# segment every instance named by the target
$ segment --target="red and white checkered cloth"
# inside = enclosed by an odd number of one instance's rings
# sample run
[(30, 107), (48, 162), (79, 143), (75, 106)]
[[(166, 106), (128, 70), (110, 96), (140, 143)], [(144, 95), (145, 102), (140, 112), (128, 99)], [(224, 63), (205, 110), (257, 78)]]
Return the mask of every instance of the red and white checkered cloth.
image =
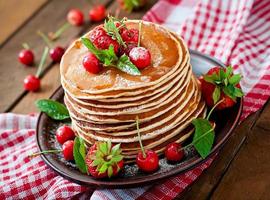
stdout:
[[(246, 118), (249, 114), (258, 110), (268, 100), (270, 93), (270, 5), (268, 0), (203, 0), (199, 1), (191, 0), (160, 0), (146, 15), (143, 19), (162, 24), (179, 33), (185, 40), (190, 48), (209, 54), (216, 57), (226, 63), (233, 65), (235, 70), (243, 75), (241, 85), (246, 95), (244, 99), (244, 111), (241, 119)], [(0, 114), (0, 199), (21, 199), (25, 198), (30, 199), (61, 199), (69, 197), (84, 199), (90, 198), (103, 200), (118, 199), (172, 199), (181, 192), (199, 176), (211, 163), (213, 159), (210, 159), (198, 167), (181, 175), (170, 178), (162, 182), (158, 185), (127, 189), (99, 189), (93, 190), (70, 182), (57, 175), (45, 165), (43, 161), (38, 157), (29, 160), (28, 155), (38, 150), (35, 144), (34, 130), (36, 122), (36, 117), (10, 114)]]

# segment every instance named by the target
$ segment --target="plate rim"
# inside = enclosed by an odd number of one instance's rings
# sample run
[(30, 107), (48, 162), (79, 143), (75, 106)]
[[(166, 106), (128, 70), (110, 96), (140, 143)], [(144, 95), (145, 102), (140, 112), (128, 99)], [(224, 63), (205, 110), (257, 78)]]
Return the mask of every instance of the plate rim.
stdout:
[[(239, 104), (239, 108), (236, 116), (234, 121), (232, 125), (223, 138), (219, 141), (219, 145), (217, 145), (212, 149), (210, 154), (204, 159), (200, 158), (202, 157), (197, 158), (189, 164), (184, 167), (182, 166), (177, 166), (173, 168), (169, 171), (158, 174), (147, 174), (147, 177), (142, 176), (137, 179), (130, 179), (126, 182), (120, 181), (124, 179), (113, 180), (113, 181), (108, 180), (96, 179), (89, 176), (89, 181), (83, 181), (70, 177), (70, 175), (62, 171), (54, 165), (50, 160), (53, 159), (46, 155), (42, 154), (41, 157), (47, 165), (61, 176), (73, 182), (83, 185), (98, 187), (109, 188), (125, 188), (132, 187), (149, 183), (153, 183), (154, 181), (158, 181), (172, 176), (178, 174), (182, 174), (189, 170), (193, 169), (202, 163), (207, 161), (211, 156), (219, 151), (225, 145), (232, 134), (234, 130), (237, 126), (241, 116), (243, 108), (243, 98), (239, 98), (237, 104)], [(194, 54), (195, 55), (206, 58), (206, 59), (216, 63), (220, 66), (225, 67), (227, 66), (217, 59), (208, 55), (202, 53), (198, 51), (189, 49), (190, 55)], [(39, 151), (43, 150), (39, 141), (39, 136), (42, 132), (42, 129), (40, 121), (42, 116), (45, 115), (42, 111), (40, 113), (37, 120), (36, 129), (36, 143)], [(49, 98), (52, 99), (62, 88), (61, 84), (53, 93)]]

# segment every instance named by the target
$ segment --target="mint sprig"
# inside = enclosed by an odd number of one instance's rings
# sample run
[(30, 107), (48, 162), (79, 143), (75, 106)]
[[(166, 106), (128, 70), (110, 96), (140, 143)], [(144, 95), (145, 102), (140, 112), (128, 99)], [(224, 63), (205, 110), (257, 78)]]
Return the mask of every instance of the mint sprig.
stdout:
[(216, 86), (212, 96), (214, 103), (214, 104), (218, 102), (219, 101), (221, 96), (221, 92), (222, 92), (231, 98), (231, 99), (236, 100), (237, 97), (241, 97), (245, 95), (244, 94), (241, 89), (237, 87), (242, 77), (240, 74), (233, 74), (233, 70), (231, 66), (229, 66), (225, 69), (223, 69), (221, 68), (218, 73), (214, 73), (210, 75), (204, 75), (204, 80)]
[(113, 45), (110, 45), (109, 49), (105, 50), (101, 50), (97, 49), (91, 41), (87, 38), (81, 38), (82, 43), (88, 48), (91, 53), (95, 54), (98, 59), (99, 59), (101, 63), (103, 63), (105, 67), (113, 67), (117, 68), (122, 71), (131, 75), (139, 75), (141, 74), (138, 68), (130, 61), (129, 57), (124, 54), (119, 59), (116, 55), (114, 51)]
[(87, 168), (85, 161), (86, 151), (85, 144), (83, 139), (79, 137), (76, 137), (74, 141), (73, 151), (73, 155), (75, 163), (79, 170), (83, 173), (88, 173)]
[[(105, 20), (104, 27), (104, 28), (108, 35), (112, 37), (112, 39), (117, 40), (118, 43), (123, 46), (126, 47), (126, 45), (121, 36), (119, 32), (119, 30), (120, 28), (125, 26), (123, 22), (125, 21), (125, 18), (121, 19), (123, 20), (118, 20), (115, 18), (111, 16), (108, 16), (108, 20)], [(116, 22), (120, 23), (120, 27), (116, 27), (115, 21)]]
[(69, 113), (66, 107), (62, 104), (56, 101), (55, 101), (48, 99), (42, 99), (35, 102), (36, 106), (40, 111), (45, 113), (50, 117), (53, 119), (57, 120), (61, 120), (68, 119), (70, 118)]

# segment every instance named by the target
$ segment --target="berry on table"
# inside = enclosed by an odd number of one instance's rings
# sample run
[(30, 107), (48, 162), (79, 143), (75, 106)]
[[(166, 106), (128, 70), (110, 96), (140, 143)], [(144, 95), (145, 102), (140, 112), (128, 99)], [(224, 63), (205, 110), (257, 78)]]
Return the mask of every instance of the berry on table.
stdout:
[(59, 143), (62, 144), (69, 140), (73, 140), (75, 137), (75, 135), (73, 131), (69, 126), (64, 125), (60, 127), (59, 127), (56, 132), (56, 138)]
[(67, 20), (71, 25), (78, 26), (82, 25), (84, 21), (84, 16), (82, 12), (78, 9), (72, 9), (68, 12), (67, 19)]
[(83, 59), (83, 64), (82, 62), (84, 69), (85, 67), (85, 70), (93, 74), (97, 74), (98, 73), (102, 70), (102, 66), (100, 64), (98, 59), (94, 54), (90, 53), (88, 53)]
[(40, 87), (40, 79), (37, 77), (33, 75), (28, 75), (24, 80), (24, 89), (28, 91), (37, 91)]
[(131, 62), (135, 65), (140, 69), (142, 69), (150, 65), (151, 63), (151, 56), (150, 51), (143, 47), (135, 47), (130, 51), (129, 55)]
[(33, 64), (34, 60), (34, 55), (32, 51), (28, 49), (24, 49), (20, 51), (18, 57), (19, 60), (22, 64), (27, 65), (29, 66)]
[(137, 155), (136, 160), (137, 166), (138, 164), (139, 169), (145, 172), (150, 173), (156, 171), (159, 167), (159, 160), (158, 156), (156, 152), (152, 150), (144, 150), (144, 148), (141, 139), (139, 128), (139, 119), (140, 118), (136, 117), (136, 124), (138, 135), (140, 145), (141, 149), (141, 150)]
[(65, 142), (62, 147), (62, 152), (65, 159), (65, 160), (69, 161), (74, 160), (73, 151), (74, 142), (73, 140), (69, 140)]
[(167, 160), (173, 162), (177, 162), (181, 160), (184, 156), (184, 152), (180, 144), (178, 143), (173, 142), (173, 143), (168, 144), (166, 147), (165, 152), (165, 156)]
[(99, 5), (94, 7), (89, 11), (89, 17), (91, 21), (96, 22), (103, 20), (106, 16), (106, 9), (103, 5)]
[(49, 54), (50, 52), (50, 55), (51, 59), (55, 62), (60, 62), (63, 55), (65, 51), (65, 49), (59, 46), (56, 47), (52, 49), (51, 48)]

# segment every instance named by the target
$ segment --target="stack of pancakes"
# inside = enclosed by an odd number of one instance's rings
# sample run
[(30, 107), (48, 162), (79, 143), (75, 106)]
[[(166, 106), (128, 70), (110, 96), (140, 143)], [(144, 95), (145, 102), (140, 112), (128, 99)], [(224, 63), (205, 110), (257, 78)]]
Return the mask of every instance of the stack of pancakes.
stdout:
[[(92, 74), (86, 71), (82, 65), (83, 57), (90, 51), (81, 43), (79, 39), (72, 44), (63, 56), (61, 63), (61, 82), (65, 92), (65, 103), (70, 113), (72, 121), (72, 126), (77, 135), (83, 138), (89, 146), (97, 141), (106, 141), (110, 140), (114, 144), (121, 143), (121, 147), (126, 160), (131, 161), (135, 159), (140, 147), (136, 127), (136, 117), (138, 116), (140, 124), (140, 131), (142, 142), (146, 149), (151, 149), (160, 154), (163, 152), (167, 144), (174, 141), (178, 142), (182, 142), (188, 138), (192, 133), (193, 129), (191, 122), (194, 118), (201, 117), (205, 117), (206, 111), (205, 104), (202, 98), (198, 82), (192, 71), (188, 49), (181, 38), (175, 34), (160, 26), (149, 22), (143, 22), (141, 33), (141, 45), (149, 50), (151, 54), (151, 65), (141, 70), (141, 75), (137, 76), (130, 75), (119, 70), (113, 67), (106, 67), (98, 74)], [(125, 23), (128, 28), (138, 28), (139, 21), (130, 20)], [(89, 37), (91, 31), (84, 36)]]

